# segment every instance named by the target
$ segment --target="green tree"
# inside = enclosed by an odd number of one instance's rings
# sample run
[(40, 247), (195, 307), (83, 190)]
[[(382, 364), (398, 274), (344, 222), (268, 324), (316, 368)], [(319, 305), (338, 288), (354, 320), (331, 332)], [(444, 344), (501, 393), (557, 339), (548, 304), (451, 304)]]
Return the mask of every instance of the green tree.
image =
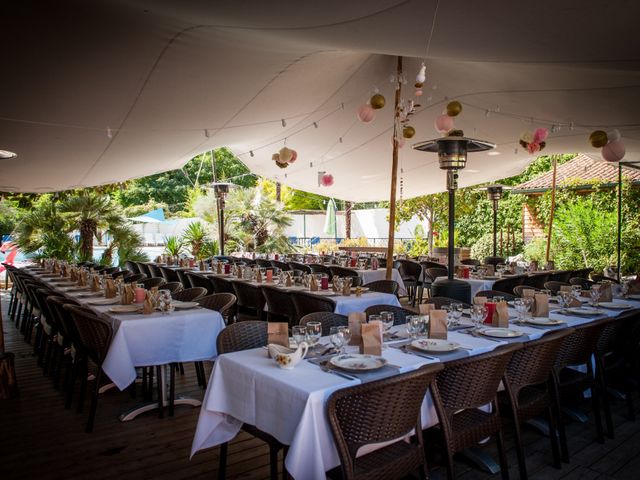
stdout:
[(198, 221), (189, 224), (185, 231), (183, 233), (183, 241), (189, 246), (191, 254), (197, 259), (203, 258), (202, 250), (209, 239), (209, 233), (205, 225)]

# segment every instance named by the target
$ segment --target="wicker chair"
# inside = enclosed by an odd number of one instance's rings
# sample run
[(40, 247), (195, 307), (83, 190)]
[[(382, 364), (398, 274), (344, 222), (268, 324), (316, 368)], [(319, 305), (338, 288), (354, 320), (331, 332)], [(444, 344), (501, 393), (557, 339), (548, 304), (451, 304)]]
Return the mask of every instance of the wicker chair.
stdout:
[(58, 331), (58, 326), (46, 300), (47, 297), (55, 293), (47, 287), (37, 288), (35, 294), (40, 312), (40, 316), (38, 320), (39, 326), (34, 344), (34, 352), (38, 358), (38, 364), (42, 366), (45, 374), (49, 373), (49, 368), (57, 343), (54, 341)]
[(110, 323), (95, 316), (87, 313), (85, 309), (71, 305), (66, 305), (65, 308), (69, 311), (78, 331), (79, 336), (82, 343), (82, 348), (87, 357), (83, 362), (84, 370), (80, 372), (82, 381), (80, 392), (81, 395), (80, 406), (86, 389), (87, 377), (87, 365), (86, 360), (89, 359), (95, 363), (96, 369), (93, 391), (91, 397), (91, 403), (88, 420), (85, 431), (88, 433), (92, 432), (96, 413), (99, 390), (101, 386), (102, 372), (102, 363), (106, 357), (111, 340), (113, 336), (113, 330)]
[(423, 268), (421, 264), (412, 260), (398, 260), (394, 262), (394, 266), (397, 268), (409, 295), (409, 300), (412, 306), (414, 306), (416, 302), (421, 303), (423, 295)]
[(569, 280), (570, 285), (577, 285), (581, 287), (581, 288), (585, 290), (589, 290), (596, 282), (594, 282), (585, 278), (579, 277), (574, 277)]
[(532, 287), (536, 289), (544, 289), (544, 284), (549, 278), (550, 272), (536, 272), (527, 275), (522, 285)]
[(550, 291), (553, 295), (557, 295), (560, 290), (562, 286), (571, 286), (571, 284), (566, 282), (549, 280), (551, 281), (549, 281), (545, 282), (544, 287), (546, 289)]
[(310, 266), (306, 264), (297, 262), (289, 262), (289, 266), (290, 266), (292, 270), (299, 270), (307, 274), (312, 273), (312, 270)]
[[(552, 373), (553, 396), (556, 415), (560, 418), (561, 408), (565, 403), (564, 393), (571, 393), (582, 392), (589, 388), (591, 389), (592, 410), (598, 441), (603, 442), (604, 438), (599, 403), (602, 396), (599, 383), (595, 379), (591, 358), (596, 352), (597, 341), (603, 331), (608, 320), (585, 324), (576, 328), (573, 333), (565, 338), (557, 357)], [(565, 428), (563, 421), (558, 421), (558, 427), (562, 460), (567, 463), (569, 462), (569, 453)], [(578, 366), (586, 366), (586, 373), (567, 367), (575, 367)]]
[(261, 289), (263, 295), (266, 302), (267, 310), (267, 321), (285, 321), (292, 327), (296, 318), (295, 309), (290, 292), (287, 290), (273, 286), (263, 286)]
[(150, 271), (146, 263), (140, 262), (135, 262), (136, 267), (137, 266), (139, 273), (144, 274), (147, 278), (151, 278), (152, 276)]
[(261, 291), (261, 287), (241, 280), (231, 281), (237, 298), (238, 312), (238, 321), (247, 320), (259, 320), (264, 319), (266, 315), (264, 310), (265, 304), (265, 298)]
[(553, 409), (549, 389), (549, 382), (552, 368), (558, 353), (566, 336), (574, 332), (571, 328), (559, 331), (546, 334), (541, 339), (526, 343), (522, 349), (515, 351), (506, 369), (503, 380), (505, 391), (498, 397), (508, 401), (514, 426), (516, 450), (519, 466), (520, 479), (526, 480), (527, 476), (526, 464), (521, 433), (521, 426), (524, 422), (546, 413), (549, 419), (550, 438), (554, 464), (558, 469), (560, 465), (560, 455), (557, 434), (557, 418)]
[(426, 281), (432, 283), (439, 277), (446, 277), (448, 274), (448, 269), (440, 267), (430, 267), (425, 270), (424, 276)]
[(482, 263), (478, 260), (476, 259), (472, 259), (468, 258), (470, 259), (464, 259), (460, 260), (460, 264), (470, 266), (480, 266), (481, 264)]
[(186, 302), (197, 301), (206, 295), (207, 295), (207, 289), (200, 287), (194, 287), (186, 289), (171, 294), (173, 300)]
[(187, 276), (188, 270), (178, 269), (176, 269), (175, 272), (178, 277), (178, 279), (181, 283), (183, 286), (183, 288), (191, 288), (191, 284)]
[(514, 288), (514, 294), (518, 297), (522, 297), (523, 295), (524, 290), (529, 290), (540, 291), (540, 289), (525, 285), (520, 285), (515, 287)]
[(212, 275), (207, 277), (213, 286), (215, 293), (230, 293), (235, 295), (235, 290), (231, 281), (227, 279), (216, 275)]
[(296, 314), (294, 324), (297, 324), (301, 318), (310, 313), (321, 312), (334, 312), (336, 305), (335, 301), (328, 297), (323, 296), (300, 291), (291, 291), (291, 298), (293, 302)]
[(234, 322), (237, 299), (234, 294), (226, 293), (217, 293), (202, 297), (197, 300), (200, 306), (211, 310), (218, 311), (222, 316), (226, 324), (229, 325)]
[(505, 258), (498, 256), (489, 256), (484, 258), (484, 264), (487, 265), (491, 265), (496, 266), (501, 264), (505, 264)]
[[(346, 480), (367, 479), (400, 479), (418, 471), (421, 478), (427, 478), (427, 467), (422, 435), (420, 410), (426, 391), (437, 373), (444, 368), (440, 363), (421, 367), (414, 371), (385, 379), (338, 390), (331, 395), (327, 403), (327, 414), (340, 459), (341, 478)], [(368, 454), (356, 457), (358, 450), (365, 445), (392, 441), (410, 435), (413, 431), (415, 435), (412, 442), (398, 441)], [(402, 405), (402, 408), (388, 408), (390, 404)]]
[(304, 316), (300, 320), (300, 325), (305, 326), (309, 322), (320, 322), (322, 325), (322, 336), (329, 336), (331, 327), (344, 326), (348, 326), (348, 317), (344, 315), (338, 314), (331, 312), (316, 312), (314, 313), (310, 313)]
[(161, 287), (162, 289), (169, 290), (172, 294), (180, 291), (184, 289), (182, 283), (178, 281), (173, 281), (175, 282), (170, 282), (166, 283)]
[(150, 262), (146, 264), (148, 269), (149, 269), (150, 275), (151, 278), (156, 277), (160, 277), (164, 278), (160, 269), (160, 266), (154, 263)]
[(547, 281), (552, 281), (568, 283), (570, 278), (571, 278), (573, 272), (570, 270), (557, 270), (550, 273), (549, 280)]
[[(446, 455), (448, 479), (455, 479), (453, 459), (454, 454), (470, 447), (476, 446), (482, 439), (496, 435), (502, 478), (508, 478), (508, 467), (503, 443), (502, 428), (497, 399), (497, 391), (506, 368), (515, 350), (522, 347), (516, 343), (505, 346), (501, 346), (489, 353), (448, 362), (431, 386), (434, 403), (439, 420), (439, 424), (436, 428), (442, 432)], [(491, 414), (478, 409), (487, 404), (492, 404)]]
[(206, 289), (208, 296), (216, 291), (214, 285), (211, 281), (210, 278), (201, 274), (191, 272), (187, 272), (186, 275), (191, 287), (201, 287)]
[(392, 305), (374, 305), (366, 308), (365, 311), (367, 318), (371, 315), (379, 314), (384, 311), (388, 311), (394, 313), (394, 325), (401, 325), (407, 323), (407, 316), (411, 315), (415, 315), (415, 312), (408, 310), (404, 308)]
[(364, 285), (362, 286), (370, 289), (369, 290), (376, 292), (391, 294), (396, 296), (398, 295), (399, 287), (398, 283), (392, 280), (377, 280)]
[(125, 263), (125, 267), (129, 272), (134, 273), (140, 273), (140, 270), (139, 270), (134, 262), (129, 260), (126, 260)]
[(65, 408), (70, 408), (71, 406), (75, 380), (77, 376), (76, 360), (80, 360), (81, 356), (75, 355), (75, 359), (71, 354), (71, 347), (73, 344), (75, 350), (81, 349), (81, 343), (79, 335), (69, 312), (64, 307), (65, 304), (76, 304), (62, 297), (53, 295), (47, 297), (47, 301), (52, 317), (54, 317), (58, 327), (58, 333), (56, 339), (60, 347), (59, 352), (59, 358), (55, 361), (54, 378), (54, 388), (59, 388), (62, 372), (64, 368), (66, 370), (63, 385), (63, 389), (65, 393)]
[(519, 285), (522, 285), (525, 280), (526, 275), (513, 275), (497, 280), (492, 287), (492, 290), (497, 290), (509, 294), (513, 294), (513, 288)]
[(147, 277), (146, 275), (142, 273), (137, 273), (139, 274), (127, 274), (123, 277), (123, 281), (126, 283), (137, 283), (148, 278)]
[(292, 270), (288, 263), (275, 260), (271, 260), (271, 266), (274, 268), (279, 269), (283, 271), (288, 271)]
[(161, 272), (162, 276), (168, 283), (171, 282), (178, 282), (181, 280), (180, 279), (177, 273), (176, 269), (170, 268), (164, 266), (160, 266), (158, 267)]
[(331, 281), (333, 277), (333, 275), (330, 268), (324, 265), (320, 264), (310, 264), (308, 265), (312, 272), (313, 273), (325, 274), (329, 277), (329, 281)]
[(123, 277), (123, 278), (128, 275), (132, 275), (132, 273), (127, 269), (123, 269), (125, 270), (120, 270), (111, 274), (113, 279), (120, 278), (118, 277)]
[(470, 305), (466, 303), (453, 298), (445, 297), (431, 297), (427, 299), (426, 303), (430, 304), (434, 304), (436, 309), (442, 309), (443, 306), (447, 306), (453, 303), (458, 303), (462, 304), (464, 308), (470, 308)]
[[(218, 355), (232, 352), (262, 347), (266, 345), (268, 340), (267, 326), (267, 322), (261, 321), (244, 321), (230, 325), (219, 333), (216, 342)], [(278, 478), (278, 452), (285, 447), (273, 437), (266, 433), (261, 431), (254, 426), (247, 424), (243, 424), (242, 429), (254, 436), (268, 443), (270, 452), (270, 479), (275, 480)], [(228, 443), (226, 442), (220, 445), (218, 476), (220, 480), (226, 479), (226, 465), (228, 450)], [(283, 457), (283, 472), (286, 471), (284, 467), (284, 454)]]
[(591, 277), (594, 282), (599, 283), (604, 281), (608, 281), (617, 284), (621, 283), (617, 279), (603, 275), (599, 274), (592, 274)]
[(591, 268), (583, 268), (585, 269), (580, 269), (571, 271), (571, 276), (570, 274), (569, 280), (573, 278), (579, 277), (582, 278), (588, 278), (593, 269)]
[(353, 270), (353, 269), (336, 266), (330, 266), (329, 269), (331, 272), (331, 277), (336, 276), (341, 278), (350, 277), (352, 278), (352, 286), (358, 286), (362, 284), (362, 280), (357, 271)]
[(166, 283), (163, 277), (153, 277), (152, 278), (146, 279), (139, 282), (143, 284), (145, 289), (150, 289), (154, 287), (160, 288)]
[(500, 291), (494, 290), (483, 290), (476, 293), (475, 297), (483, 297), (491, 299), (497, 296), (503, 297), (507, 301), (513, 301), (517, 296)]
[(258, 267), (265, 268), (272, 268), (272, 265), (270, 260), (258, 258), (258, 259), (255, 260)]

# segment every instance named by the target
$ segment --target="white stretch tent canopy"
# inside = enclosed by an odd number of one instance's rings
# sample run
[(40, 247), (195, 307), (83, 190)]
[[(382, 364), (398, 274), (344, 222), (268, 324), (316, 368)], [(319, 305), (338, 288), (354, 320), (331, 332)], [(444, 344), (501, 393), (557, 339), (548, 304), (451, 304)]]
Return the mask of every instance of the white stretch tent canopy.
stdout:
[[(253, 172), (304, 190), (352, 201), (388, 200), (394, 89), (388, 77), (395, 71), (396, 55), (405, 56), (406, 98), (413, 98), (413, 80), (425, 55), (434, 15), (438, 6), (427, 62), (427, 82), (412, 124), (418, 133), (400, 152), (405, 198), (444, 190), (444, 174), (437, 167), (436, 155), (412, 151), (409, 144), (438, 136), (432, 124), (449, 100), (458, 99), (465, 108), (455, 123), (466, 135), (495, 142), (499, 155), (471, 154), (459, 181), (462, 187), (519, 173), (533, 158), (517, 146), (522, 130), (561, 125), (550, 136), (544, 153), (583, 151), (597, 153), (586, 140), (595, 128), (619, 128), (627, 148), (627, 159), (640, 160), (640, 42), (637, 33), (640, 2), (587, 0), (491, 1), (382, 0), (302, 2), (298, 1), (106, 0), (51, 2), (24, 0), (0, 5), (3, 33), (0, 51), (3, 73), (0, 82), (0, 148), (18, 153), (15, 159), (1, 160), (0, 191), (44, 192), (116, 182), (180, 167), (197, 153), (228, 145)], [(356, 111), (377, 88), (387, 97), (387, 105), (370, 125), (356, 121)], [(298, 161), (283, 171), (270, 158), (285, 144), (298, 152)], [(336, 180), (332, 187), (318, 187), (317, 171), (330, 172)]]

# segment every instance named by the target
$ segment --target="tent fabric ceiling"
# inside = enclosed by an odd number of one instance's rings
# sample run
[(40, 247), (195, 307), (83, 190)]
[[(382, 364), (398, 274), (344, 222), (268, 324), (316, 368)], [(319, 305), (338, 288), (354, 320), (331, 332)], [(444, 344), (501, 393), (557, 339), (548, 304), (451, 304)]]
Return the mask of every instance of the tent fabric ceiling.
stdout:
[[(550, 136), (544, 153), (581, 152), (598, 154), (586, 141), (591, 130), (619, 128), (627, 148), (626, 160), (640, 160), (640, 42), (635, 32), (640, 3), (632, 1), (544, 1), (516, 5), (507, 0), (485, 2), (396, 0), (301, 2), (292, 0), (217, 2), (198, 0), (29, 2), (4, 2), (1, 9), (6, 39), (0, 46), (3, 69), (0, 93), (0, 148), (19, 153), (17, 159), (1, 160), (0, 191), (42, 192), (111, 183), (177, 168), (198, 153), (228, 145), (253, 172), (300, 189), (353, 201), (387, 200), (390, 182), (394, 87), (389, 79), (401, 54), (408, 83), (402, 96), (413, 99), (413, 80), (425, 56), (431, 23), (438, 8), (427, 63), (427, 85), (412, 124), (418, 133), (400, 152), (404, 198), (444, 190), (444, 177), (434, 155), (411, 150), (410, 144), (438, 136), (432, 124), (450, 99), (459, 99), (465, 108), (455, 124), (469, 136), (497, 143), (495, 154), (471, 154), (459, 182), (464, 187), (519, 173), (533, 158), (517, 146), (522, 130), (559, 125)], [(387, 105), (370, 125), (358, 122), (355, 113), (377, 87), (387, 97)], [(285, 144), (298, 151), (298, 160), (287, 169), (279, 169), (270, 157)], [(327, 171), (336, 178), (332, 187), (318, 187), (317, 171)]]

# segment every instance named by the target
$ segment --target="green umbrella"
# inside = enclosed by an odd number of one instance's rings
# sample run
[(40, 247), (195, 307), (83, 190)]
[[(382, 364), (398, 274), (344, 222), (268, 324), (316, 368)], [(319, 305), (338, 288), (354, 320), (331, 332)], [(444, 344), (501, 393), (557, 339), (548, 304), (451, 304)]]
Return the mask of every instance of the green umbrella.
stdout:
[(330, 198), (327, 204), (327, 207), (323, 232), (331, 237), (336, 237), (336, 204), (333, 198)]

